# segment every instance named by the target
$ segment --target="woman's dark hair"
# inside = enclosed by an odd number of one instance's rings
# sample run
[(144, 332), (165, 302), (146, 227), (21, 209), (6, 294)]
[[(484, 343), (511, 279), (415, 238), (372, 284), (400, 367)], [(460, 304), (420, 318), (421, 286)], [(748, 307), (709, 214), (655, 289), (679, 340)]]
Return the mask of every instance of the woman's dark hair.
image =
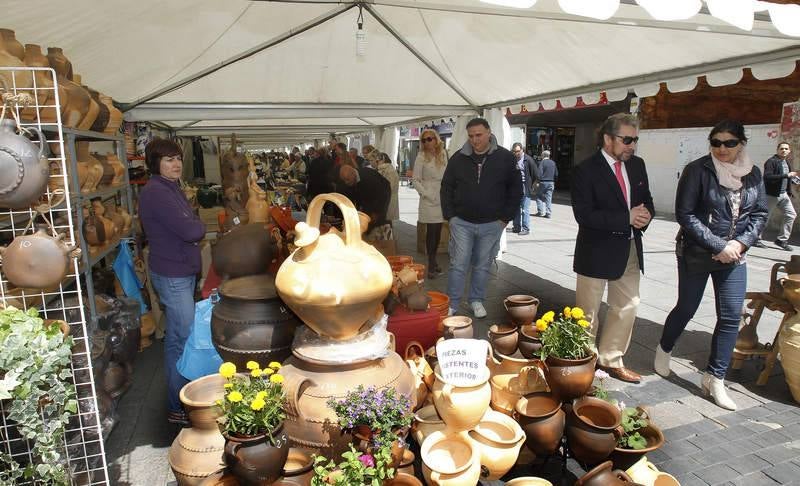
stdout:
[(160, 175), (160, 162), (162, 157), (182, 156), (182, 151), (179, 145), (171, 140), (155, 138), (145, 147), (145, 163), (150, 173), (156, 175)]
[(708, 137), (709, 141), (711, 140), (713, 136), (719, 133), (728, 133), (734, 136), (744, 144), (747, 142), (747, 138), (745, 134), (744, 126), (739, 121), (729, 120), (724, 120), (716, 124), (712, 129)]

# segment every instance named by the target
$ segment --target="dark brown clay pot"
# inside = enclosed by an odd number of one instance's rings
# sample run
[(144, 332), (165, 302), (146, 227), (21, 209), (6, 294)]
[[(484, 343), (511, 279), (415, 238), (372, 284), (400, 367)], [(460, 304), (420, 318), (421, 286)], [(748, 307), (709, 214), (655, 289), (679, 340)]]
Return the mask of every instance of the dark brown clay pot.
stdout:
[(283, 472), (283, 477), (273, 484), (276, 486), (308, 486), (314, 474), (313, 468), (314, 460), (312, 451), (293, 447), (289, 449), (288, 457)]
[(576, 481), (575, 486), (632, 486), (636, 484), (632, 480), (626, 473), (620, 470), (612, 470), (612, 461), (606, 461), (590, 471)]
[(474, 338), (474, 331), (471, 318), (464, 316), (451, 316), (443, 319), (442, 323), (444, 327), (444, 339), (463, 338), (470, 339)]
[(565, 414), (561, 407), (562, 403), (550, 393), (544, 392), (539, 392), (526, 395), (519, 400), (515, 406), (514, 417), (519, 423), (526, 435), (526, 446), (538, 456), (547, 456), (555, 454), (559, 449), (565, 426)]
[(224, 279), (265, 273), (273, 257), (273, 249), (268, 231), (261, 224), (237, 226), (217, 239), (216, 243), (212, 247), (212, 262), (216, 273)]
[(225, 434), (224, 460), (232, 474), (239, 480), (239, 484), (243, 486), (258, 486), (274, 483), (281, 475), (287, 460), (290, 447), (281, 423), (272, 434), (273, 441), (265, 434), (243, 437)]
[(575, 401), (567, 414), (566, 433), (570, 449), (577, 460), (586, 464), (596, 464), (606, 459), (615, 450), (617, 439), (622, 433), (620, 425), (620, 412), (618, 408), (603, 400), (591, 397), (584, 397)]
[(503, 326), (496, 324), (491, 326), (488, 331), (488, 337), (493, 349), (498, 352), (504, 355), (512, 355), (516, 352), (518, 344), (518, 339), (517, 328), (512, 326)]
[(584, 395), (590, 390), (594, 377), (595, 363), (596, 365), (596, 353), (582, 359), (575, 360), (563, 359), (550, 356), (546, 358), (544, 370), (548, 385), (553, 393), (564, 403)]
[(504, 301), (504, 305), (512, 322), (518, 326), (531, 324), (537, 313), (539, 302), (537, 298), (527, 295), (510, 295)]
[(282, 361), (289, 356), (295, 328), (300, 322), (276, 294), (273, 277), (266, 275), (252, 275), (229, 280), (223, 283), (220, 288), (221, 299), (213, 308), (211, 320), (212, 341), (223, 360), (235, 363), (239, 369), (245, 369), (247, 361), (254, 361), (263, 364), (273, 361)]
[(539, 333), (533, 325), (529, 324), (518, 327), (518, 333), (519, 339), (518, 346), (520, 353), (527, 359), (533, 359), (537, 357), (542, 347), (542, 344)]
[(635, 464), (643, 456), (661, 447), (665, 441), (664, 435), (659, 428), (651, 423), (651, 424), (637, 431), (644, 437), (647, 442), (647, 447), (643, 449), (627, 449), (616, 447), (611, 455), (611, 459), (616, 469), (626, 470)]

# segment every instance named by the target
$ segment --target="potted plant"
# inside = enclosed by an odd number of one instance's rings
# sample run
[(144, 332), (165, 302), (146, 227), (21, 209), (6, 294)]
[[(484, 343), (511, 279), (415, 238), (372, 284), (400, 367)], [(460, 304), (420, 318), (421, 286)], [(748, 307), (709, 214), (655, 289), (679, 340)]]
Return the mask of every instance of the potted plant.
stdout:
[(403, 450), (406, 446), (404, 438), (413, 419), (410, 399), (391, 388), (378, 389), (374, 386), (366, 387), (359, 385), (356, 389), (348, 392), (342, 400), (331, 399), (326, 403), (336, 413), (341, 429), (352, 434), (357, 448), (365, 453), (371, 453), (375, 447), (391, 446), (392, 463), (395, 468), (402, 459)]
[(379, 486), (395, 476), (395, 469), (390, 465), (391, 459), (390, 444), (385, 444), (376, 448), (372, 454), (360, 452), (350, 443), (349, 450), (342, 454), (343, 461), (337, 464), (334, 460), (329, 460), (322, 456), (316, 456), (314, 464), (314, 474), (311, 480), (311, 486), (339, 485), (344, 486)]
[(218, 371), (226, 380), (224, 397), (216, 402), (222, 410), (222, 414), (218, 420), (221, 432), (225, 438), (224, 460), (232, 474), (244, 485), (270, 484), (280, 477), (288, 456), (289, 448), (288, 440), (283, 428), (285, 416), (284, 405), (283, 377), (279, 372), (282, 364), (272, 361), (264, 370), (255, 361), (248, 361), (247, 366), (249, 372), (238, 374), (235, 364), (228, 362), (222, 364)]
[(563, 402), (585, 395), (592, 385), (596, 360), (596, 356), (591, 349), (590, 322), (585, 319), (584, 311), (578, 307), (567, 307), (556, 317), (554, 311), (549, 311), (536, 321), (536, 328), (540, 332), (542, 344), (540, 355), (549, 387)]
[(15, 422), (19, 435), (30, 441), (32, 462), (24, 465), (17, 463), (15, 459), (5, 452), (0, 452), (0, 485), (15, 484), (25, 481), (31, 481), (36, 483), (64, 485), (70, 483), (66, 461), (62, 457), (65, 427), (71, 415), (77, 412), (76, 390), (71, 380), (73, 375), (70, 367), (73, 339), (67, 335), (69, 328), (63, 321), (46, 322), (38, 317), (38, 312), (34, 307), (24, 311), (12, 307), (0, 310), (0, 399), (5, 401), (3, 405), (9, 420)]
[(665, 440), (661, 430), (653, 424), (646, 410), (640, 407), (626, 407), (621, 402), (621, 425), (623, 432), (617, 440), (617, 445), (612, 454), (611, 458), (616, 468), (626, 470), (638, 461), (644, 455), (661, 447)]

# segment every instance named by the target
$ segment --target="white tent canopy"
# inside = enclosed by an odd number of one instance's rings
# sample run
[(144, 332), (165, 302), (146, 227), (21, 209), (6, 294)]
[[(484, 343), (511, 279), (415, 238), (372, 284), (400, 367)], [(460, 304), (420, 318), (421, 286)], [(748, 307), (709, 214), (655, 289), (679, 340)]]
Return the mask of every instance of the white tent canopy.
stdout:
[[(361, 132), (399, 123), (476, 113), (491, 107), (505, 107), (535, 101), (572, 107), (580, 95), (593, 99), (606, 90), (610, 99), (634, 90), (641, 96), (651, 94), (663, 80), (673, 92), (693, 88), (697, 76), (706, 75), (716, 84), (736, 83), (744, 66), (767, 78), (792, 72), (800, 53), (800, 39), (785, 34), (800, 18), (800, 5), (773, 5), (749, 0), (709, 0), (701, 11), (685, 20), (657, 20), (633, 0), (538, 0), (532, 8), (511, 8), (470, 0), (371, 0), (356, 2), (295, 0), (291, 2), (231, 0), (123, 0), (54, 2), (46, 0), (6, 0), (2, 26), (15, 29), (20, 42), (62, 47), (85, 83), (114, 97), (126, 110), (126, 120), (160, 121), (180, 134), (261, 133), (269, 140), (327, 138), (327, 134)], [(733, 5), (745, 6), (754, 22), (748, 32), (717, 17), (739, 24), (743, 21), (732, 18)], [(603, 20), (565, 12), (603, 6), (613, 16)], [(366, 34), (365, 56), (356, 56), (356, 33), (360, 12)], [(641, 5), (666, 4), (702, 4), (699, 0), (640, 0)]]

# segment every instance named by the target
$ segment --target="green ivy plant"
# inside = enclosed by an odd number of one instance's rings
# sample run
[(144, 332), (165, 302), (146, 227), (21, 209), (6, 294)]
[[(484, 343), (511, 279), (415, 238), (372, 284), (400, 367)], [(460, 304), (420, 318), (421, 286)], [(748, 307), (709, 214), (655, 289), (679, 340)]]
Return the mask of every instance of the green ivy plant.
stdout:
[(640, 434), (639, 430), (649, 425), (649, 419), (646, 412), (640, 408), (627, 407), (622, 410), (621, 417), (621, 422), (624, 432), (622, 436), (618, 439), (617, 445), (621, 448), (639, 450), (647, 448), (647, 439)]
[(66, 485), (70, 483), (68, 470), (62, 457), (65, 427), (71, 415), (77, 413), (77, 399), (70, 366), (73, 338), (63, 335), (58, 325), (48, 325), (40, 317), (35, 307), (24, 311), (11, 307), (0, 310), (0, 399), (5, 401), (4, 405), (8, 419), (16, 423), (16, 427), (21, 436), (31, 442), (33, 463), (21, 465), (7, 453), (0, 453), (0, 486), (13, 485), (24, 479), (39, 484)]

